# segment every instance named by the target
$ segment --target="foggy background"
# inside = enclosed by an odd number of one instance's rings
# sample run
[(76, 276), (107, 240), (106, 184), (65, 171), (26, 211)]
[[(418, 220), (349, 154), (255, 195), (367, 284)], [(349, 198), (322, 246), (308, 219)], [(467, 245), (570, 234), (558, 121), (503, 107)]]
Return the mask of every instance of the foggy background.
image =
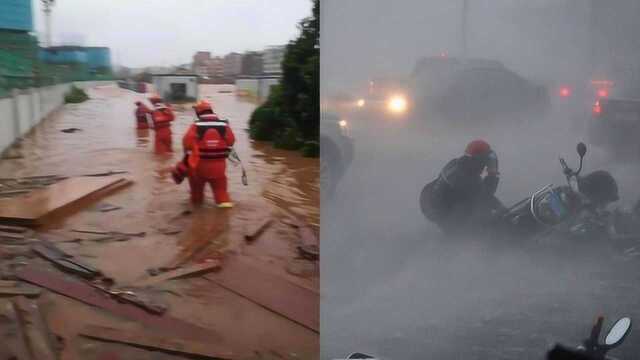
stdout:
[[(506, 125), (461, 131), (459, 126), (432, 128), (429, 118), (398, 121), (384, 116), (348, 116), (356, 153), (334, 197), (321, 203), (322, 270), (321, 343), (323, 359), (341, 358), (354, 351), (369, 352), (387, 359), (541, 359), (556, 341), (575, 346), (587, 336), (594, 317), (605, 314), (607, 327), (620, 315), (640, 319), (637, 260), (624, 256), (624, 250), (595, 244), (526, 243), (513, 238), (514, 246), (486, 245), (472, 239), (456, 242), (443, 238), (433, 224), (426, 221), (419, 210), (418, 197), (423, 186), (434, 179), (448, 160), (462, 155), (465, 145), (475, 137), (485, 138), (497, 152), (500, 161), (501, 181), (497, 195), (508, 207), (548, 183), (565, 184), (557, 157), (563, 156), (572, 167), (577, 166), (576, 143), (585, 141), (588, 147), (584, 172), (606, 169), (617, 179), (621, 198), (619, 206), (629, 206), (640, 197), (637, 186), (640, 173), (638, 161), (622, 161), (587, 142), (585, 112), (568, 113), (553, 107), (547, 115), (533, 116), (528, 126)], [(461, 1), (324, 0), (321, 9), (321, 95), (324, 99), (339, 93), (349, 93), (376, 76), (408, 76), (419, 57), (439, 55), (442, 51), (453, 57), (461, 55)], [(631, 0), (606, 2), (608, 9), (594, 12), (593, 2), (576, 0), (545, 1), (470, 0), (468, 17), (468, 54), (472, 57), (495, 59), (526, 78), (544, 85), (592, 79), (595, 63), (605, 67), (628, 54), (594, 53), (590, 22), (604, 21), (622, 29), (639, 17), (638, 4)], [(640, 331), (635, 329), (613, 356), (630, 359), (640, 352)], [(635, 35), (621, 31), (617, 48), (636, 50)], [(623, 4), (625, 10), (617, 10), (612, 4)]]
[[(261, 49), (268, 45), (284, 44), (296, 36), (298, 22), (311, 13), (311, 2), (306, 0), (280, 0), (276, 3), (266, 0), (165, 0), (161, 1), (145, 0), (115, 0), (105, 1), (59, 0), (52, 8), (53, 45), (109, 46), (114, 53), (114, 63), (130, 67), (142, 67), (151, 65), (166, 66), (189, 63), (195, 51), (211, 51), (217, 55)], [(44, 34), (44, 17), (40, 0), (33, 0), (34, 24), (37, 32)]]

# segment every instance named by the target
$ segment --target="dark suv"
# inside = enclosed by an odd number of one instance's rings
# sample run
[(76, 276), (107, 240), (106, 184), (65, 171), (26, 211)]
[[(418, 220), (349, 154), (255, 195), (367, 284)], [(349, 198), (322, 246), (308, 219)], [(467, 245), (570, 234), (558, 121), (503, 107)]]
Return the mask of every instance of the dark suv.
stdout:
[(434, 118), (471, 124), (476, 122), (485, 123), (504, 120), (514, 121), (541, 117), (549, 108), (550, 102), (546, 89), (533, 83), (507, 68), (498, 61), (482, 59), (460, 59), (445, 57), (432, 57), (419, 60), (411, 75), (411, 95), (416, 114), (421, 118)]

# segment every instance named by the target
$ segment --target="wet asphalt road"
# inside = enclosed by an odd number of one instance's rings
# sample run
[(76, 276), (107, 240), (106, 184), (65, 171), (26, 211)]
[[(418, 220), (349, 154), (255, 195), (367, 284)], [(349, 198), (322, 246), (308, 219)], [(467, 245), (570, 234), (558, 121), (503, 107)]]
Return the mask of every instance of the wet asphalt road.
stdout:
[[(351, 115), (352, 133), (357, 145), (354, 159), (332, 200), (322, 202), (322, 343), (323, 359), (339, 358), (353, 351), (368, 351), (387, 359), (541, 359), (554, 342), (577, 344), (588, 335), (592, 321), (599, 314), (606, 315), (608, 327), (617, 317), (627, 315), (640, 320), (639, 260), (624, 255), (625, 243), (613, 247), (600, 244), (561, 244), (547, 243), (519, 246), (517, 238), (510, 247), (484, 244), (472, 239), (454, 242), (448, 241), (422, 217), (417, 200), (421, 187), (435, 177), (447, 160), (460, 155), (466, 143), (476, 137), (486, 138), (496, 150), (500, 159), (501, 183), (497, 196), (508, 206), (548, 183), (560, 184), (564, 181), (557, 157), (564, 156), (570, 166), (577, 166), (576, 142), (587, 141), (585, 124), (553, 111), (548, 118), (536, 120), (527, 125), (478, 130), (454, 130), (430, 125), (429, 118), (413, 124), (408, 121)], [(635, 185), (640, 177), (639, 163), (617, 162), (601, 150), (590, 146), (585, 161), (585, 171), (608, 169), (619, 181), (621, 205), (629, 205), (640, 196)], [(640, 350), (640, 331), (633, 331), (623, 346), (610, 354), (624, 359), (632, 359)]]

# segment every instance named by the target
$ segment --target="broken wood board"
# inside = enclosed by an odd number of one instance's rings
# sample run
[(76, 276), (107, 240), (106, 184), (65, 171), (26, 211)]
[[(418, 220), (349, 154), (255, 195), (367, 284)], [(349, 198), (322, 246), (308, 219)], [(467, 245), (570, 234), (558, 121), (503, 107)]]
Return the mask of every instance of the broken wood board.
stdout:
[(85, 282), (78, 281), (57, 272), (42, 270), (32, 266), (27, 266), (16, 272), (16, 276), (21, 279), (50, 290), (57, 293), (105, 310), (121, 317), (136, 321), (155, 329), (182, 338), (191, 338), (206, 341), (214, 341), (218, 343), (222, 341), (220, 335), (208, 329), (172, 317), (153, 315), (135, 305), (127, 303), (121, 303), (110, 297), (102, 291)]
[(98, 276), (102, 275), (100, 271), (92, 266), (75, 259), (72, 255), (67, 254), (58, 248), (52, 243), (45, 242), (41, 242), (32, 246), (31, 249), (42, 258), (51, 262), (56, 266), (65, 271), (71, 272), (86, 278), (92, 279)]
[(156, 276), (146, 278), (131, 285), (138, 287), (151, 286), (173, 279), (201, 274), (215, 270), (220, 268), (220, 261), (216, 260), (211, 260), (203, 263), (195, 264), (160, 274)]
[(29, 232), (31, 232), (31, 229), (24, 227), (14, 226), (4, 225), (0, 225), (0, 231), (10, 233), (23, 234)]
[(66, 179), (42, 189), (35, 190), (27, 194), (8, 199), (0, 199), (0, 219), (7, 220), (34, 221), (54, 211), (71, 204), (96, 192), (115, 185), (122, 185), (130, 180), (121, 177), (101, 178), (77, 177)]
[(57, 358), (54, 336), (49, 330), (39, 309), (36, 302), (21, 297), (13, 301), (14, 308), (22, 324), (23, 330), (26, 336), (28, 346), (34, 359), (51, 360), (56, 360)]
[(6, 357), (7, 359), (32, 360), (37, 360), (32, 358), (27, 346), (27, 340), (22, 323), (19, 318), (14, 305), (10, 300), (0, 299), (0, 338), (2, 339), (2, 343), (0, 347), (4, 352), (8, 353)]
[(319, 246), (319, 241), (317, 237), (313, 231), (310, 227), (304, 224), (301, 224), (298, 228), (298, 232), (303, 246)]
[(228, 290), (287, 318), (315, 332), (319, 332), (319, 297), (318, 293), (289, 281), (277, 275), (268, 273), (253, 265), (236, 257), (230, 257), (225, 260), (221, 271), (203, 277)]
[(197, 356), (209, 359), (235, 359), (240, 356), (230, 351), (218, 350), (208, 342), (199, 342), (191, 340), (179, 339), (174, 339), (144, 331), (137, 331), (117, 329), (101, 326), (87, 325), (78, 333), (82, 336), (103, 341), (116, 342), (135, 346), (150, 349)]
[(28, 285), (22, 285), (18, 286), (14, 286), (10, 287), (8, 286), (4, 286), (0, 287), (0, 296), (17, 296), (19, 295), (31, 297), (35, 296), (39, 296), (41, 292), (40, 288), (34, 286)]
[(251, 242), (255, 240), (272, 224), (273, 220), (273, 219), (269, 218), (266, 218), (261, 221), (256, 225), (247, 229), (245, 234), (244, 237), (247, 242)]

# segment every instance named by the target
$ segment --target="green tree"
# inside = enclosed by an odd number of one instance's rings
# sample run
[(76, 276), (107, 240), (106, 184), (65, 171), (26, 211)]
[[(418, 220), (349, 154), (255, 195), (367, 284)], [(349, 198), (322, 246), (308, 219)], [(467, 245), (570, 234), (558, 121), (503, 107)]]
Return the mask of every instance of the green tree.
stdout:
[(255, 110), (250, 121), (250, 131), (251, 137), (257, 140), (272, 140), (280, 147), (287, 148), (301, 147), (303, 143), (294, 138), (298, 136), (307, 141), (318, 141), (319, 133), (319, 11), (319, 0), (313, 0), (313, 8), (311, 16), (302, 20), (299, 24), (300, 34), (297, 39), (293, 40), (287, 45), (282, 63), (283, 75), (279, 86), (275, 87), (266, 102)]
[(295, 122), (304, 139), (317, 141), (319, 129), (319, 0), (314, 0), (312, 16), (304, 19), (299, 24), (300, 36), (288, 44), (282, 64), (283, 77), (282, 82), (283, 112), (289, 115)]

